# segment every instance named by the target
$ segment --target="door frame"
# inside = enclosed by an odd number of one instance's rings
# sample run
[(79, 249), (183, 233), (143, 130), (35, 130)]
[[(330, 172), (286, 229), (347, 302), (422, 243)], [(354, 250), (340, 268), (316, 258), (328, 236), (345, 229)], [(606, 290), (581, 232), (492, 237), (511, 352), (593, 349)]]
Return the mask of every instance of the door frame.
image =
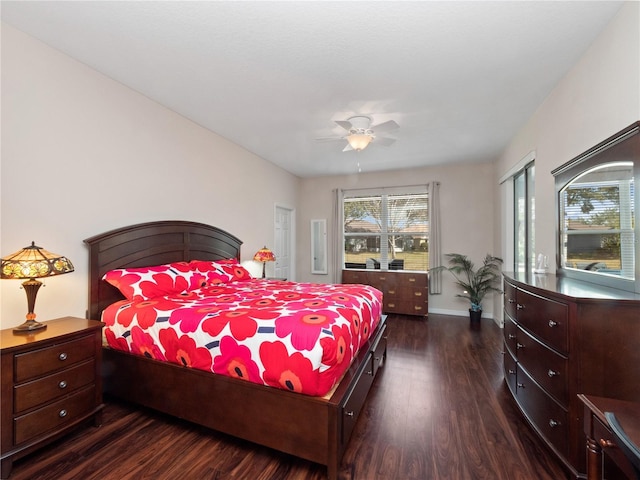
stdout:
[(290, 219), (289, 241), (290, 251), (289, 273), (286, 278), (290, 281), (295, 281), (296, 277), (296, 244), (295, 240), (296, 236), (296, 210), (292, 206), (280, 203), (274, 203), (273, 232), (274, 245), (277, 244), (276, 240), (277, 234), (276, 221), (278, 209), (289, 211)]

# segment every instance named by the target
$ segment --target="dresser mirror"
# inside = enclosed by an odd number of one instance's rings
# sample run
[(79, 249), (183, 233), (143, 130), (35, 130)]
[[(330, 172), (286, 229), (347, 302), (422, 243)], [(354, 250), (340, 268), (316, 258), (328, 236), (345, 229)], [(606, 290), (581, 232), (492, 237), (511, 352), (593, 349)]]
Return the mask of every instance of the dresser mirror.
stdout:
[(640, 248), (638, 244), (638, 211), (639, 197), (636, 187), (640, 174), (640, 145), (639, 124), (636, 123), (594, 147), (553, 172), (556, 184), (558, 221), (558, 232), (557, 265), (559, 274), (606, 286), (640, 293), (640, 277), (638, 262)]

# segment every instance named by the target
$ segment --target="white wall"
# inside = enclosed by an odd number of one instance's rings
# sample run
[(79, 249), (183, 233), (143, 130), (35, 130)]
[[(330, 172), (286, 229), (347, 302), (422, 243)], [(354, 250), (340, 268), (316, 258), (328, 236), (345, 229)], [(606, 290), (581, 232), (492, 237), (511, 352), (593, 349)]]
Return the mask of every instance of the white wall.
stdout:
[[(2, 28), (2, 104), (1, 215), (0, 252), (3, 256), (14, 252), (34, 241), (45, 249), (67, 256), (75, 265), (75, 273), (47, 279), (37, 298), (36, 311), (39, 321), (66, 315), (84, 317), (88, 302), (88, 253), (83, 242), (85, 238), (125, 225), (156, 220), (174, 219), (197, 221), (219, 226), (243, 240), (242, 260), (249, 260), (263, 244), (273, 244), (274, 203), (296, 206), (298, 178), (80, 63), (3, 23)], [(0, 326), (6, 328), (22, 323), (26, 312), (26, 297), (17, 280), (2, 280), (0, 284), (1, 299)]]
[[(469, 255), (472, 260), (479, 263), (487, 253), (493, 253), (494, 211), (496, 185), (493, 164), (477, 164), (430, 167), (375, 173), (363, 173), (346, 176), (321, 177), (301, 180), (299, 200), (300, 210), (298, 229), (298, 280), (319, 283), (332, 282), (333, 265), (329, 264), (329, 275), (313, 275), (309, 273), (310, 258), (310, 220), (324, 218), (328, 220), (329, 235), (332, 235), (332, 190), (336, 188), (347, 189), (385, 187), (424, 184), (436, 180), (441, 182), (442, 237), (443, 253), (457, 252)], [(452, 276), (445, 272), (443, 276), (443, 294), (429, 297), (429, 312), (468, 315), (468, 302), (454, 296), (460, 291), (453, 285)], [(490, 297), (483, 304), (483, 316), (491, 317), (493, 313)], [(329, 250), (342, 247), (329, 244)], [(388, 154), (394, 154), (391, 146)]]
[[(496, 174), (499, 178), (530, 152), (536, 151), (535, 192), (536, 211), (535, 226), (535, 238), (536, 252), (547, 254), (550, 261), (550, 270), (555, 270), (556, 240), (555, 236), (556, 226), (554, 190), (554, 180), (551, 171), (622, 129), (640, 119), (640, 2), (627, 2), (579, 61), (565, 76), (514, 139), (497, 162)], [(495, 249), (506, 256), (505, 233), (503, 219), (495, 236), (498, 243)], [(501, 205), (497, 211), (504, 210), (507, 206)]]

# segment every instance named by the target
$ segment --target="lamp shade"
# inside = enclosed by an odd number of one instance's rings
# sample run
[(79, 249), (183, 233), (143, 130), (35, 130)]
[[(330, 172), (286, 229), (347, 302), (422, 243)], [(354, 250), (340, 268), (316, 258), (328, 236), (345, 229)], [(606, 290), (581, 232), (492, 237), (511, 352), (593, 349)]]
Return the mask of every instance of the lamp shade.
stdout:
[(35, 321), (34, 307), (37, 293), (42, 284), (37, 278), (52, 276), (73, 272), (74, 268), (70, 260), (63, 256), (52, 253), (36, 245), (33, 241), (31, 245), (1, 259), (0, 278), (5, 279), (27, 279), (22, 284), (28, 298), (28, 306), (27, 321), (13, 330), (19, 332), (30, 332), (47, 326)]
[(32, 242), (31, 246), (26, 247), (16, 252), (1, 259), (1, 278), (6, 279), (16, 279), (39, 278), (73, 272), (74, 268), (70, 260), (63, 256), (49, 252), (41, 247), (37, 246)]
[(254, 260), (257, 261), (262, 262), (266, 262), (275, 261), (275, 257), (274, 253), (265, 246), (262, 249), (258, 250), (254, 256)]
[(362, 150), (368, 146), (373, 139), (372, 135), (361, 133), (354, 133), (347, 136), (347, 140), (349, 144), (354, 150), (358, 151)]
[(254, 261), (258, 261), (263, 263), (262, 274), (262, 278), (266, 278), (266, 262), (270, 262), (276, 260), (274, 253), (265, 246), (257, 252), (254, 256)]

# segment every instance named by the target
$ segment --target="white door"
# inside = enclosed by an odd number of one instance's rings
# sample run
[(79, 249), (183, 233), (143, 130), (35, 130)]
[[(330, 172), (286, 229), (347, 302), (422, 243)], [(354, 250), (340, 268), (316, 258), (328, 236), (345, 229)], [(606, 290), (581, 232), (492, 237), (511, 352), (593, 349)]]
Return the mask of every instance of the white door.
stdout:
[(293, 248), (294, 244), (294, 209), (276, 205), (275, 210), (275, 244), (274, 253), (276, 257), (274, 278), (285, 278), (290, 281), (294, 281), (294, 266), (293, 262), (294, 254)]

